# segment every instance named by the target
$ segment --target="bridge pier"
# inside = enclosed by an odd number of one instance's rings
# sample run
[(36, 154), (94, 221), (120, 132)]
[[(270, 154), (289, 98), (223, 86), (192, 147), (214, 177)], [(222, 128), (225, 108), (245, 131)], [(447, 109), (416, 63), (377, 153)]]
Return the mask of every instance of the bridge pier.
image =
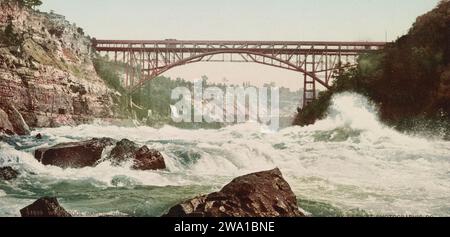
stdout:
[(315, 81), (313, 78), (309, 77), (305, 74), (304, 75), (304, 80), (303, 99), (303, 107), (307, 106), (309, 103), (313, 102), (316, 98), (316, 86)]
[[(316, 94), (316, 82), (315, 78), (308, 76), (306, 72), (309, 72), (315, 77), (317, 77), (316, 72), (316, 56), (314, 53), (309, 61), (307, 56), (306, 56), (304, 64), (304, 74), (303, 72), (304, 77), (303, 98), (303, 107), (307, 106), (307, 105), (315, 100), (317, 95)], [(309, 65), (310, 67), (307, 66)]]

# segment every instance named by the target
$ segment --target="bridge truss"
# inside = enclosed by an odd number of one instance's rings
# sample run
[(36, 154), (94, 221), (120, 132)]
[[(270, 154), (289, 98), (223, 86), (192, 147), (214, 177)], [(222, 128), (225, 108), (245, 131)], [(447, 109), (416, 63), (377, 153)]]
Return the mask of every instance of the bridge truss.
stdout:
[(332, 83), (333, 76), (340, 72), (345, 68), (355, 66), (359, 55), (380, 49), (385, 46), (385, 42), (334, 42), (304, 41), (191, 41), (169, 40), (98, 40), (94, 39), (92, 43), (97, 52), (105, 53), (117, 63), (124, 65), (125, 75), (123, 85), (131, 94), (153, 79), (175, 67), (198, 62), (217, 62), (256, 63), (298, 72), (304, 84), (303, 107), (317, 98), (318, 85), (328, 90)]

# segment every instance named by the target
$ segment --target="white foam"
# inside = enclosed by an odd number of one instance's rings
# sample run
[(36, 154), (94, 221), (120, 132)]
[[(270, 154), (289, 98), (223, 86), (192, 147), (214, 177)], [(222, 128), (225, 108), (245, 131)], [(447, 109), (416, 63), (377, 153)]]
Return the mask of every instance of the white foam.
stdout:
[[(448, 193), (450, 189), (450, 142), (433, 140), (401, 134), (379, 122), (375, 107), (362, 96), (351, 93), (344, 93), (334, 97), (327, 118), (307, 127), (291, 127), (277, 132), (262, 130), (258, 124), (250, 123), (227, 127), (219, 130), (185, 130), (167, 126), (160, 129), (145, 127), (125, 127), (90, 125), (44, 129), (40, 129), (35, 133), (42, 133), (54, 140), (50, 145), (62, 142), (99, 137), (126, 138), (162, 151), (168, 167), (167, 171), (135, 171), (125, 167), (114, 167), (107, 163), (103, 163), (94, 168), (74, 169), (65, 170), (55, 167), (45, 167), (35, 161), (29, 150), (25, 152), (17, 151), (3, 144), (0, 159), (11, 158), (16, 159), (28, 169), (49, 178), (74, 180), (91, 179), (110, 185), (119, 185), (112, 181), (124, 175), (137, 184), (161, 186), (173, 185), (177, 186), (190, 185), (222, 185), (238, 175), (279, 167), (298, 196), (315, 200), (321, 200), (347, 209), (360, 208), (366, 210), (372, 210), (376, 213), (395, 214), (411, 212), (417, 214), (442, 214), (443, 210), (449, 210), (450, 200)], [(187, 157), (180, 156), (179, 151), (188, 152)]]

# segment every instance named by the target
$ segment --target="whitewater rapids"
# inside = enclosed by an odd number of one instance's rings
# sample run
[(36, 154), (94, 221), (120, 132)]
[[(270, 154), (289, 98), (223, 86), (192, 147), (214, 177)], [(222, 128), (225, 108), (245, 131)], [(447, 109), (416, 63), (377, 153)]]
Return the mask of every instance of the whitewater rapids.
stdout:
[[(300, 207), (315, 215), (333, 216), (390, 215), (450, 216), (450, 141), (402, 134), (382, 124), (378, 119), (376, 110), (367, 99), (357, 94), (344, 93), (334, 97), (327, 118), (307, 127), (292, 127), (277, 131), (272, 131), (254, 122), (232, 126), (217, 130), (184, 130), (168, 126), (158, 129), (147, 127), (132, 128), (98, 125), (38, 129), (30, 136), (16, 139), (18, 150), (10, 144), (0, 142), (0, 166), (11, 165), (22, 173), (17, 180), (9, 182), (0, 181), (0, 216), (18, 216), (20, 209), (43, 195), (57, 196), (63, 206), (73, 214), (83, 216), (114, 215), (159, 216), (176, 203), (195, 196), (215, 191), (239, 175), (279, 167), (297, 196)], [(47, 167), (40, 164), (32, 157), (35, 148), (51, 146), (63, 142), (86, 140), (94, 137), (110, 137), (118, 140), (125, 138), (161, 151), (165, 158), (168, 169), (164, 171), (135, 171), (127, 167), (113, 167), (106, 162), (94, 168), (72, 169), (65, 170), (55, 167)], [(44, 135), (44, 140), (33, 139), (38, 132)]]

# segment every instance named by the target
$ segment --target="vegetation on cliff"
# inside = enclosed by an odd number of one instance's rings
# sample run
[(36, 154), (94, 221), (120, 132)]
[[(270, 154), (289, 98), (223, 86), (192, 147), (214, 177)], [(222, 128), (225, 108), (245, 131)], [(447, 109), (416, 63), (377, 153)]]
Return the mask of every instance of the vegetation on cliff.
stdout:
[(114, 62), (111, 61), (106, 57), (100, 55), (96, 55), (93, 59), (94, 67), (97, 73), (106, 83), (109, 87), (121, 93), (125, 93), (126, 92), (121, 83), (120, 76), (117, 70), (116, 71), (117, 67)]
[(98, 76), (104, 81), (107, 86), (113, 90), (119, 93), (112, 97), (115, 105), (117, 105), (118, 109), (117, 113), (120, 117), (129, 118), (133, 115), (130, 108), (130, 103), (127, 92), (121, 83), (121, 78), (119, 73), (117, 70), (118, 66), (107, 58), (109, 57), (102, 56), (96, 53), (93, 57), (93, 62), (94, 68)]
[(4, 2), (13, 3), (13, 4), (15, 3), (19, 5), (20, 6), (24, 7), (33, 8), (42, 5), (42, 1), (40, 0), (3, 0)]
[(412, 120), (416, 120), (420, 118), (436, 120), (448, 120), (450, 115), (450, 1), (446, 0), (440, 2), (436, 8), (428, 13), (418, 18), (408, 34), (400, 38), (380, 52), (366, 55), (360, 57), (358, 68), (348, 70), (336, 78), (335, 84), (331, 90), (321, 94), (318, 100), (306, 107), (299, 113), (294, 122), (295, 125), (308, 125), (325, 116), (332, 94), (344, 91), (353, 91), (367, 96), (379, 106), (381, 118), (386, 122), (397, 125), (413, 124)]
[[(174, 123), (171, 118), (171, 111), (170, 106), (174, 104), (171, 98), (172, 91), (176, 88), (181, 87), (192, 89), (194, 86), (193, 82), (178, 78), (175, 81), (167, 77), (161, 76), (156, 78), (134, 93), (132, 98), (135, 103), (143, 107), (145, 109), (136, 111), (138, 118), (146, 121), (147, 125), (152, 126), (166, 124), (184, 128), (219, 128), (223, 125), (219, 123), (200, 123), (196, 124), (190, 123)], [(227, 85), (208, 82), (208, 79), (205, 75), (202, 79), (204, 88), (209, 87), (216, 87), (224, 89)]]

